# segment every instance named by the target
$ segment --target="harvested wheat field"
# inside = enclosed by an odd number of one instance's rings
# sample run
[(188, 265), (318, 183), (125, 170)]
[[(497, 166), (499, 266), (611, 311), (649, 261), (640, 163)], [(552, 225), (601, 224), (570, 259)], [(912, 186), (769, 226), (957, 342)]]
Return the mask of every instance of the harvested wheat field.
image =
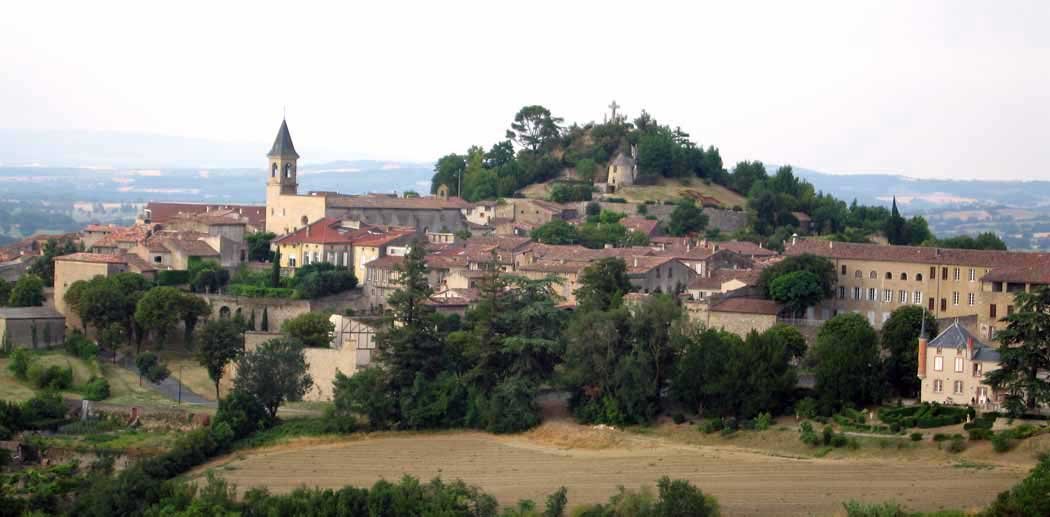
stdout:
[(426, 481), (438, 475), (447, 480), (460, 479), (479, 486), (507, 505), (524, 498), (540, 501), (563, 484), (569, 489), (570, 505), (605, 501), (621, 485), (631, 488), (653, 484), (662, 476), (687, 479), (718, 499), (726, 515), (833, 515), (841, 513), (842, 502), (851, 499), (900, 502), (910, 509), (928, 511), (946, 508), (971, 509), (986, 505), (1025, 475), (1025, 467), (1001, 465), (991, 469), (963, 469), (954, 467), (947, 461), (897, 462), (851, 459), (798, 459), (727, 447), (694, 446), (615, 430), (593, 429), (566, 423), (550, 423), (526, 434), (508, 437), (474, 432), (455, 432), (431, 434), (381, 434), (328, 442), (292, 443), (237, 455), (213, 463), (197, 471), (212, 470), (244, 490), (262, 485), (276, 492), (285, 492), (304, 485), (337, 488), (346, 485), (369, 486), (380, 478), (395, 480), (406, 473)]

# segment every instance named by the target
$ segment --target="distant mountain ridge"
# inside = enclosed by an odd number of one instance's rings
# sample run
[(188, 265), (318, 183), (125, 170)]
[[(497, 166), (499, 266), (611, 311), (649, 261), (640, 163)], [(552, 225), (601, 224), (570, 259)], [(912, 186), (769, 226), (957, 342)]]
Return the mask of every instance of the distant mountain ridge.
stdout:
[(1050, 181), (1033, 180), (1028, 181), (955, 180), (913, 178), (895, 174), (831, 174), (803, 168), (793, 167), (794, 173), (812, 183), (816, 189), (830, 193), (839, 198), (848, 201), (855, 199), (862, 204), (888, 204), (895, 195), (899, 203), (913, 209), (933, 208), (957, 205), (1003, 205), (1027, 208), (1050, 207)]

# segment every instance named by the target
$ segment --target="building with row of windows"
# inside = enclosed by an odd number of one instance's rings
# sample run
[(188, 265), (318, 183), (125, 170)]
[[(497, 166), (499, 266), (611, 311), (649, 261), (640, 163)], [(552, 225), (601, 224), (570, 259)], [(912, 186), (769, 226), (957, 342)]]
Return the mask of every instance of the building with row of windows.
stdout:
[(1013, 296), (1050, 283), (1050, 254), (986, 250), (969, 250), (911, 246), (893, 246), (837, 242), (815, 239), (794, 239), (784, 252), (788, 256), (810, 254), (828, 258), (834, 265), (837, 283), (835, 296), (810, 309), (807, 319), (824, 320), (844, 311), (863, 314), (876, 329), (888, 320), (893, 310), (905, 305), (921, 305), (937, 319), (976, 317), (976, 330), (983, 339), (993, 340), (996, 329), (1002, 327), (1002, 319), (1013, 311)]

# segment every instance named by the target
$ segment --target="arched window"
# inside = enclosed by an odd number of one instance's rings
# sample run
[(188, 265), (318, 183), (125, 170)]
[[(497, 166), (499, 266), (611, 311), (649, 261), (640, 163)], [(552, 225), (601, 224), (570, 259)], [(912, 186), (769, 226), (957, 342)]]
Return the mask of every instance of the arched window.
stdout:
[(877, 277), (877, 272), (875, 271), (871, 271), (869, 275), (869, 278), (872, 279), (876, 279)]
[(303, 215), (301, 218), (301, 223), (304, 227), (305, 226), (308, 224), (308, 220), (307, 216)]
[(890, 272), (886, 272), (885, 275), (885, 279), (888, 280), (892, 280), (892, 273)]
[(862, 273), (860, 270), (856, 270), (854, 276), (859, 279), (862, 278)]
[(291, 163), (287, 163), (286, 165), (285, 163), (285, 178), (291, 178), (292, 172), (292, 165)]
[(904, 281), (908, 280), (908, 275), (906, 272), (902, 272), (900, 275), (900, 280), (904, 280)]
[(276, 177), (278, 172), (278, 166), (275, 162), (272, 166), (271, 177)]
[(923, 281), (923, 277), (922, 273), (917, 273), (915, 277), (915, 280), (920, 282)]
[(220, 308), (219, 314), (220, 318), (224, 319), (228, 319), (230, 316), (231, 311), (229, 307), (228, 306), (224, 306)]

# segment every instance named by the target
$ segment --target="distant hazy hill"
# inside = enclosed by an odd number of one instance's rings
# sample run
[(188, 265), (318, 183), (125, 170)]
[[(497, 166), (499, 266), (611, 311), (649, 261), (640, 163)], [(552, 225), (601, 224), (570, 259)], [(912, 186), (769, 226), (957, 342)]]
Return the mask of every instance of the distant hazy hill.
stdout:
[(1050, 207), (1050, 181), (1006, 181), (918, 179), (886, 174), (857, 174), (841, 175), (829, 174), (801, 168), (794, 168), (795, 173), (808, 180), (819, 190), (830, 193), (841, 199), (849, 201), (855, 198), (862, 204), (886, 203), (893, 195), (897, 200), (913, 209), (940, 207), (961, 204), (980, 204), (1005, 205), (1019, 207)]
[[(154, 201), (183, 201), (261, 203), (265, 197), (266, 169), (261, 165), (257, 168), (141, 168), (95, 169), (60, 167), (0, 167), (0, 199), (26, 200), (135, 202)], [(386, 192), (412, 190), (428, 193), (433, 166), (426, 164), (357, 160), (300, 166), (300, 192), (317, 191), (336, 191), (344, 193)]]

